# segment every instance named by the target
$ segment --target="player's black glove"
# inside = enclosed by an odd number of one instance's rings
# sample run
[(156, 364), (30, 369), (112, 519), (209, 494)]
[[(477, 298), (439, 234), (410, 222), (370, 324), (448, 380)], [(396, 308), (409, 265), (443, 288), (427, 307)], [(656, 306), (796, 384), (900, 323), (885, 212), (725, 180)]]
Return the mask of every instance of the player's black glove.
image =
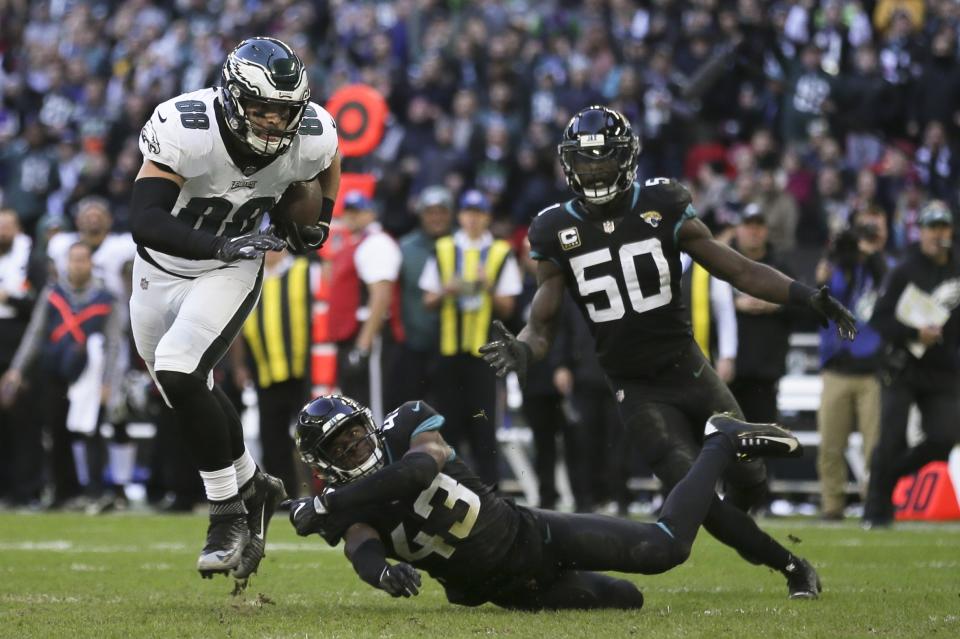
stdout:
[(258, 233), (247, 234), (231, 238), (220, 237), (216, 251), (215, 258), (224, 262), (231, 262), (243, 259), (250, 260), (258, 258), (266, 251), (279, 251), (286, 248), (286, 242), (271, 233)]
[(323, 535), (328, 513), (320, 497), (305, 497), (282, 502), (280, 507), (289, 507), (290, 521), (299, 536), (307, 536), (311, 534), (319, 534)]
[(392, 565), (387, 565), (381, 574), (379, 587), (393, 597), (398, 597), (402, 596), (406, 598), (417, 595), (421, 584), (421, 578), (419, 572), (409, 564), (405, 563), (399, 563)]
[(284, 239), (290, 251), (296, 255), (305, 255), (320, 248), (325, 242), (329, 235), (329, 226), (322, 223), (315, 225), (300, 225), (294, 222), (283, 221), (278, 226), (275, 232), (280, 237)]
[(496, 374), (500, 377), (504, 377), (509, 371), (516, 371), (521, 387), (525, 387), (527, 370), (529, 362), (532, 358), (532, 348), (524, 342), (517, 339), (503, 324), (500, 320), (494, 320), (493, 325), (494, 330), (500, 337), (482, 346), (478, 349), (486, 362), (496, 369)]
[(838, 300), (830, 295), (828, 287), (822, 285), (808, 300), (809, 306), (817, 313), (822, 327), (826, 328), (831, 320), (836, 323), (839, 335), (842, 339), (853, 340), (858, 332), (855, 318)]

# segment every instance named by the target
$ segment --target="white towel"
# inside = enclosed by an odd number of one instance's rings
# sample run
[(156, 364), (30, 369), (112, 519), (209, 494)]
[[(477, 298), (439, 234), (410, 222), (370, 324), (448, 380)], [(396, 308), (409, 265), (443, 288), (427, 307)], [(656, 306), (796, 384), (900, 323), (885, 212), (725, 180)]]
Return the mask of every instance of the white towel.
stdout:
[(100, 409), (101, 394), (105, 365), (105, 339), (102, 334), (96, 333), (89, 336), (86, 343), (87, 355), (87, 364), (80, 376), (69, 388), (67, 393), (70, 404), (67, 416), (67, 429), (71, 432), (86, 434), (92, 434), (97, 428)]

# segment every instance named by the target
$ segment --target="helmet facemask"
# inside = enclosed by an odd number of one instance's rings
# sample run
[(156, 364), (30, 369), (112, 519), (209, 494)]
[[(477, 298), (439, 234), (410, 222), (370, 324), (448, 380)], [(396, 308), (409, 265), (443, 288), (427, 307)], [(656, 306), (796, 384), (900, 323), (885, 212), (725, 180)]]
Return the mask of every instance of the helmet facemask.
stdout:
[(297, 429), (297, 445), (302, 460), (320, 473), (332, 485), (346, 484), (376, 471), (384, 465), (384, 452), (385, 448), (380, 430), (376, 425), (369, 409), (344, 398), (340, 398), (357, 409), (348, 415), (340, 411), (334, 414), (314, 417), (306, 411), (301, 412)]
[(591, 204), (598, 205), (607, 203), (631, 187), (636, 177), (638, 144), (636, 137), (632, 136), (606, 137), (602, 134), (582, 134), (575, 140), (566, 140), (559, 145), (558, 150), (567, 181), (571, 189)]

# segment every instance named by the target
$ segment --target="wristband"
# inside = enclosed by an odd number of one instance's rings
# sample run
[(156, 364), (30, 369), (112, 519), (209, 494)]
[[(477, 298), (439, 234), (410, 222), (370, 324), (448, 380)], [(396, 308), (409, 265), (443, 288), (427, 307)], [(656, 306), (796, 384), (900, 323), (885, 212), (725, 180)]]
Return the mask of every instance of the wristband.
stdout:
[(817, 290), (797, 280), (791, 282), (789, 288), (788, 297), (789, 303), (797, 305), (808, 305), (811, 297), (817, 293)]
[(328, 227), (331, 220), (334, 209), (335, 203), (333, 199), (327, 197), (323, 197), (321, 206), (320, 217), (318, 223)]
[(385, 546), (379, 538), (370, 538), (363, 542), (353, 552), (351, 556), (351, 562), (356, 572), (361, 579), (375, 588), (379, 588), (382, 574), (387, 567)]

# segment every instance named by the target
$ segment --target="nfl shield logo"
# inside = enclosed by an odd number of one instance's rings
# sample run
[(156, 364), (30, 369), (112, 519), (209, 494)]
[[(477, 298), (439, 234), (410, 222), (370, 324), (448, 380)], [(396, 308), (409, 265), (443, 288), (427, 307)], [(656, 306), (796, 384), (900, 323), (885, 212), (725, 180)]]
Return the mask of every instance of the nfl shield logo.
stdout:
[(615, 223), (611, 220), (605, 220), (603, 223), (603, 230), (608, 234), (612, 233), (615, 229)]
[(625, 394), (623, 389), (620, 389), (615, 392), (616, 399), (618, 403), (622, 403), (624, 400)]

